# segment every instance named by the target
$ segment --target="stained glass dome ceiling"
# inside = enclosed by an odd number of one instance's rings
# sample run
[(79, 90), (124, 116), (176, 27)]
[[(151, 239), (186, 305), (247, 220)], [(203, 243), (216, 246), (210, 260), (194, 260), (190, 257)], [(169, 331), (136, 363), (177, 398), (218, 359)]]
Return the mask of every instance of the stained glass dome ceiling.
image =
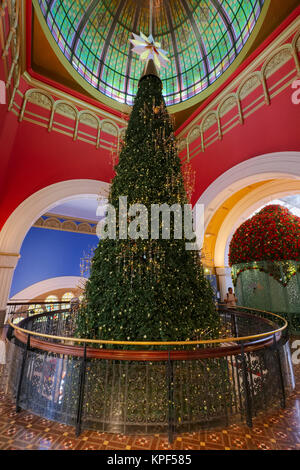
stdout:
[[(215, 82), (232, 63), (246, 43), (262, 11), (264, 0), (153, 0), (153, 34), (155, 38), (169, 54), (170, 61), (166, 69), (161, 69), (160, 74), (163, 84), (163, 90), (167, 105), (178, 104), (202, 92)], [(52, 35), (65, 57), (75, 70), (91, 85), (105, 95), (121, 103), (132, 105), (143, 67), (137, 55), (131, 53), (132, 47), (129, 42), (132, 32), (149, 34), (149, 0), (38, 0), (39, 6)]]

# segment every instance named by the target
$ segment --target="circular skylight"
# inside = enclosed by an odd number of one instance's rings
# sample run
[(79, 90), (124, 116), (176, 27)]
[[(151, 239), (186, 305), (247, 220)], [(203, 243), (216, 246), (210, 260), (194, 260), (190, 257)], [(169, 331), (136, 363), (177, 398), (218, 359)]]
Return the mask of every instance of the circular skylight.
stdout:
[[(161, 69), (160, 74), (164, 86), (163, 91), (167, 105), (175, 105), (200, 93), (216, 81), (235, 59), (247, 41), (260, 15), (265, 0), (153, 0), (153, 36), (168, 53), (170, 61), (166, 69)], [(132, 105), (143, 68), (138, 56), (131, 52), (132, 46), (129, 42), (132, 32), (149, 35), (149, 0), (38, 0), (41, 10), (53, 37), (66, 58), (76, 71), (89, 83), (103, 94), (121, 103)]]

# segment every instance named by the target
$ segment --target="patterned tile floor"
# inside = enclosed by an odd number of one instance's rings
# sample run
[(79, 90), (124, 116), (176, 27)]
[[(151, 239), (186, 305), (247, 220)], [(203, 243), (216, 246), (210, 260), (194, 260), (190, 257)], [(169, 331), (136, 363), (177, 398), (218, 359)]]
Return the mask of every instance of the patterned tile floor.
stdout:
[(157, 435), (147, 436), (128, 436), (88, 431), (83, 432), (81, 436), (77, 439), (72, 427), (56, 423), (39, 417), (24, 411), (16, 413), (14, 404), (0, 387), (0, 450), (137, 450), (165, 450), (169, 449), (182, 450), (300, 450), (300, 364), (295, 366), (296, 384), (296, 389), (288, 399), (286, 410), (278, 409), (265, 414), (261, 417), (254, 418), (252, 430), (244, 424), (233, 424), (224, 430), (220, 428), (213, 430), (194, 433), (189, 433), (178, 435), (174, 443), (170, 446), (166, 436)]

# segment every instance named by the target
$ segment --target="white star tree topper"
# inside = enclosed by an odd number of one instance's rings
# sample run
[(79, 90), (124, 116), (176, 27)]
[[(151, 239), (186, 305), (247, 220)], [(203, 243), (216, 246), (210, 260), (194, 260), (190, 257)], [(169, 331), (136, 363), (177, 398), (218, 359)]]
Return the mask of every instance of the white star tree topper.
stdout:
[(167, 57), (167, 51), (163, 50), (160, 43), (155, 41), (151, 33), (149, 37), (145, 36), (141, 31), (140, 36), (133, 33), (134, 39), (130, 40), (134, 47), (132, 51), (136, 53), (140, 56), (140, 60), (144, 62), (148, 61), (152, 58), (156, 66), (159, 70), (162, 67), (167, 67), (167, 63), (169, 60)]

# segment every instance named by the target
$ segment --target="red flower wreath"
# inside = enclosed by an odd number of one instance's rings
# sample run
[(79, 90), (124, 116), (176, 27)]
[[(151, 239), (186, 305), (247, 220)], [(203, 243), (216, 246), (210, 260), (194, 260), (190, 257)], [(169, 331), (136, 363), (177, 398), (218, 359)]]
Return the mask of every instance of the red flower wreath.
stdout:
[(257, 214), (242, 224), (235, 232), (230, 244), (229, 255), (229, 262), (230, 266), (240, 263), (269, 260), (275, 261), (288, 260), (300, 261), (300, 218), (291, 214), (289, 210), (279, 205), (270, 205), (265, 207)]

